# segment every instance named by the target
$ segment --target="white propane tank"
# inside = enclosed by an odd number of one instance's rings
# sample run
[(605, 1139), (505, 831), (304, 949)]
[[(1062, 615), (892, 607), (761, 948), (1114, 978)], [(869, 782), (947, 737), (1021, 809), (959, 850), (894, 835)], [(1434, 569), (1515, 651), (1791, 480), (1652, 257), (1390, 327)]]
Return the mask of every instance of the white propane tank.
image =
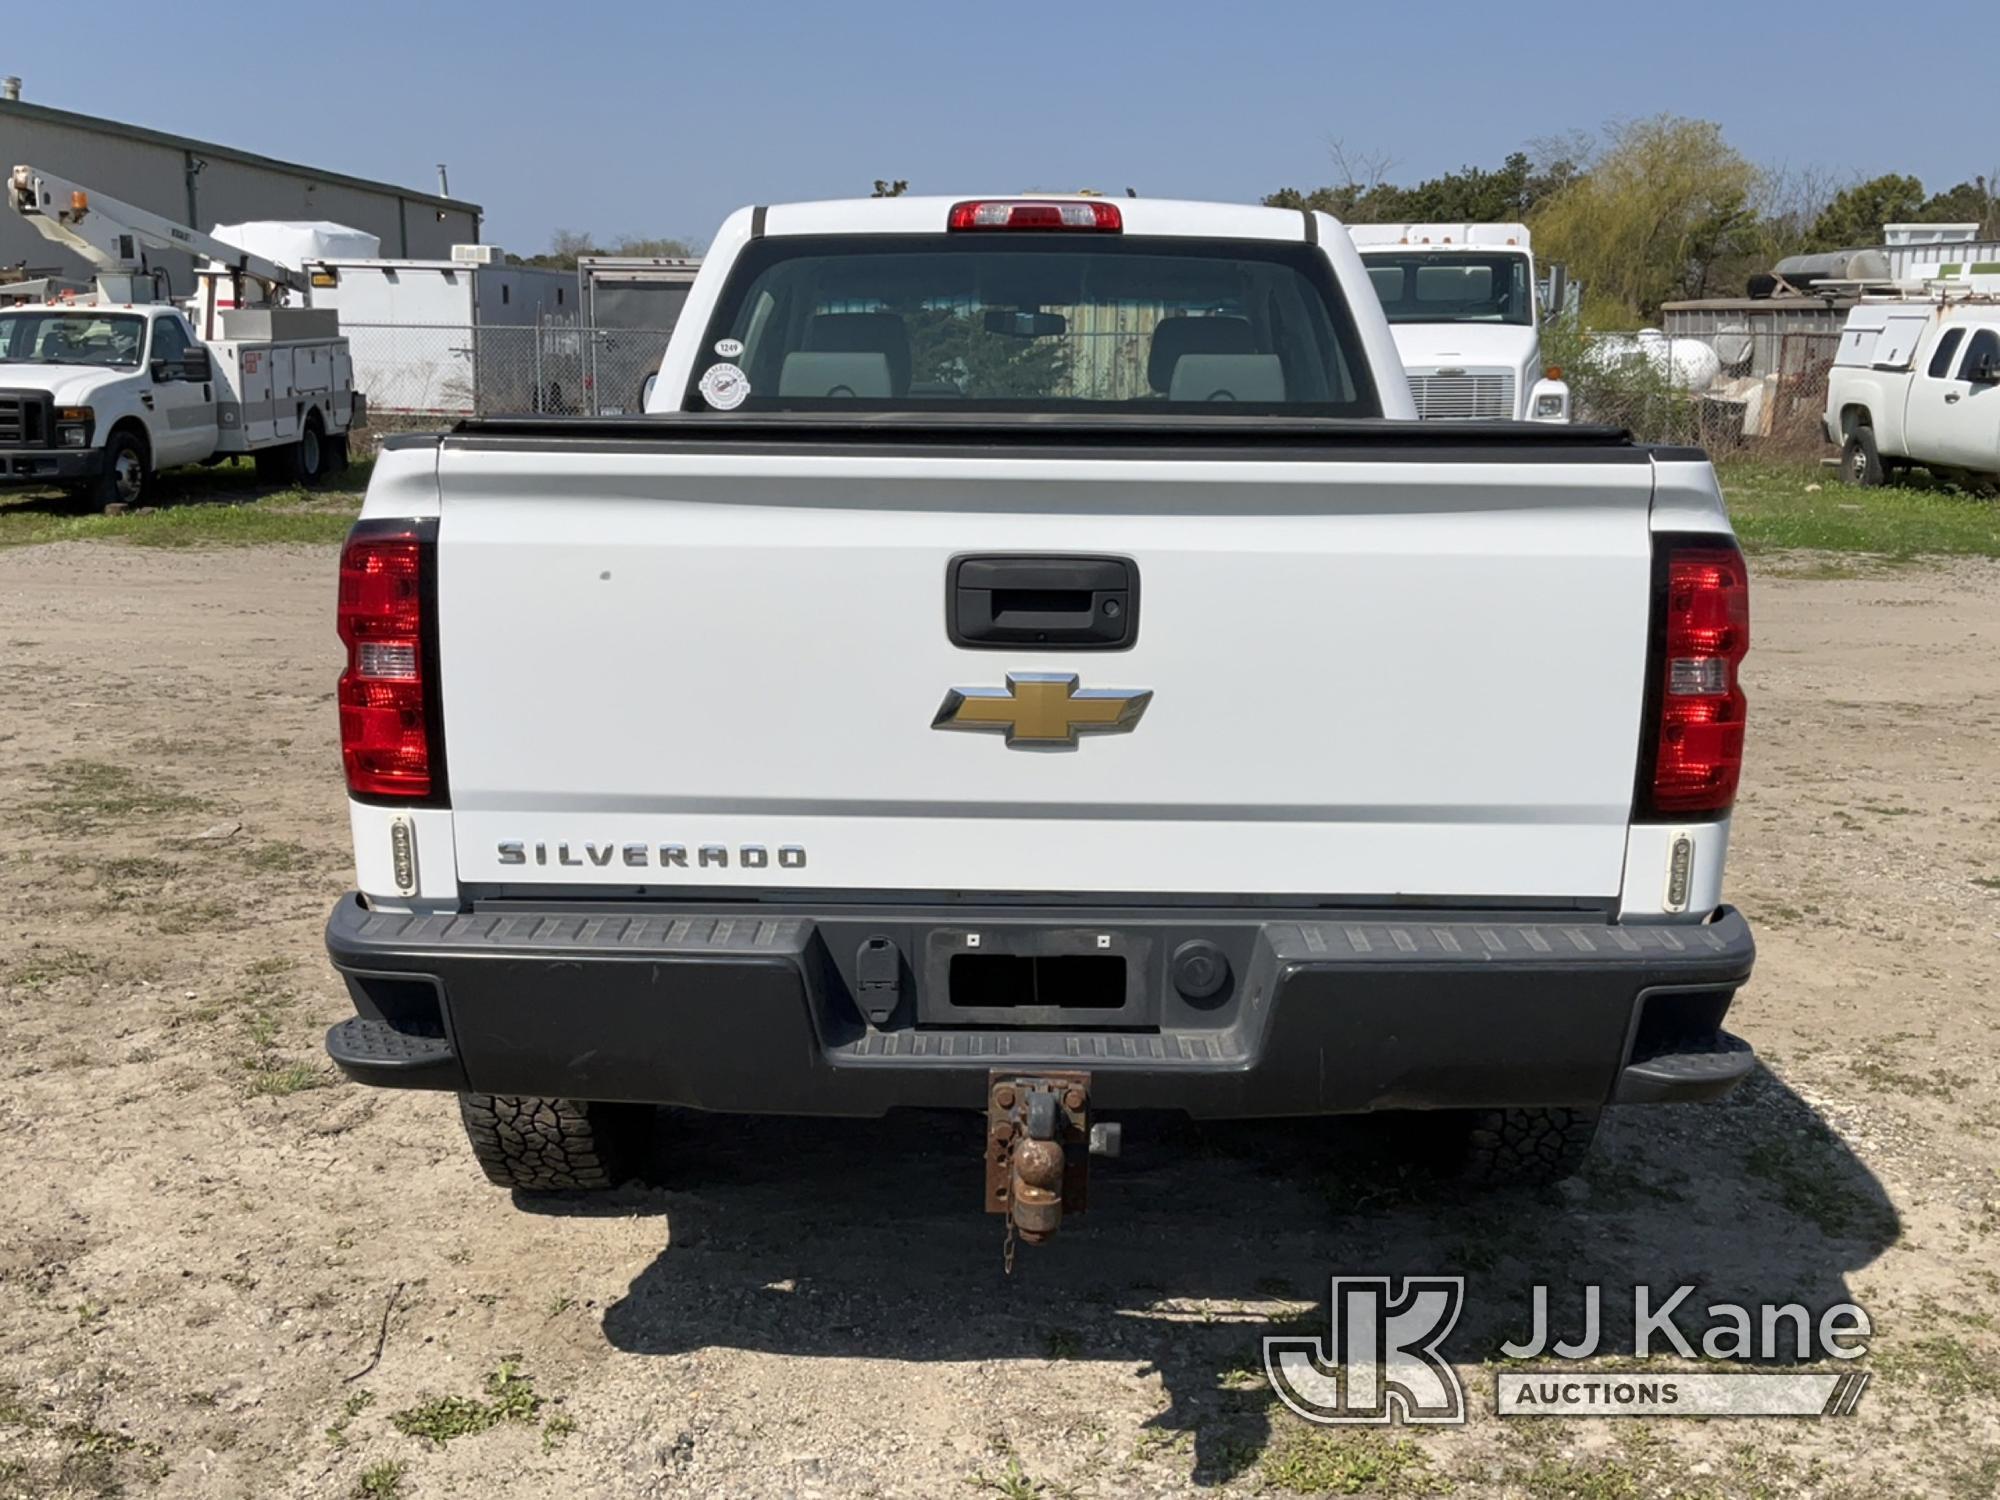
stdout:
[(1696, 338), (1668, 338), (1661, 329), (1647, 327), (1634, 334), (1611, 334), (1598, 337), (1590, 346), (1585, 359), (1599, 370), (1614, 370), (1629, 361), (1643, 359), (1674, 388), (1683, 391), (1702, 391), (1714, 384), (1722, 374), (1722, 360), (1711, 345)]

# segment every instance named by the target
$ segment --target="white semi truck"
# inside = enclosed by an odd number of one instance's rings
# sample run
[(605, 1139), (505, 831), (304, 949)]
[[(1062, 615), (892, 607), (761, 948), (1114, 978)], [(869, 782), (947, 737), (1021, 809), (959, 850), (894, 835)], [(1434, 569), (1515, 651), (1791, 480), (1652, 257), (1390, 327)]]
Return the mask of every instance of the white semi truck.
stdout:
[[(1389, 323), (1422, 418), (1567, 422), (1571, 414), (1570, 393), (1559, 372), (1544, 365), (1539, 336), (1542, 309), (1528, 227), (1520, 223), (1404, 224), (1348, 225)], [(1559, 288), (1547, 300), (1557, 308), (1562, 300)]]
[[(0, 482), (65, 487), (96, 505), (139, 505), (160, 469), (249, 454), (270, 479), (310, 483), (345, 461), (348, 430), (363, 415), (348, 349), (334, 313), (281, 305), (283, 296), (304, 286), (297, 273), (199, 232), (31, 166), (15, 166), (7, 185), (7, 205), (46, 237), (80, 254), (96, 271), (94, 291), (0, 309)], [(192, 319), (169, 300), (170, 287), (145, 264), (147, 247), (203, 255)]]
[[(1413, 1110), (1410, 1135), (1452, 1140), (1475, 1176), (1573, 1172), (1604, 1105), (1716, 1098), (1751, 1073), (1755, 1056), (1722, 1025), (1754, 958), (1749, 928), (1719, 895), (1744, 737), (1748, 578), (1705, 455), (1579, 424), (1420, 423), (1364, 263), (1335, 219), (1276, 208), (1078, 197), (881, 199), (744, 208), (722, 226), (687, 299), (642, 416), (479, 420), (385, 445), (340, 565), (338, 697), (357, 885), (332, 911), (326, 942), (358, 1009), (327, 1038), (334, 1062), (364, 1084), (456, 1090), (475, 1155), (493, 1180), (522, 1192), (612, 1185), (652, 1144), (645, 1105), (830, 1116), (963, 1107), (985, 1207), (1032, 1240), (1080, 1207), (1086, 1144), (1113, 1145), (1093, 1111), (1160, 1109), (1238, 1118)], [(1109, 339), (1146, 386), (1115, 394), (1074, 377), (1076, 345)]]

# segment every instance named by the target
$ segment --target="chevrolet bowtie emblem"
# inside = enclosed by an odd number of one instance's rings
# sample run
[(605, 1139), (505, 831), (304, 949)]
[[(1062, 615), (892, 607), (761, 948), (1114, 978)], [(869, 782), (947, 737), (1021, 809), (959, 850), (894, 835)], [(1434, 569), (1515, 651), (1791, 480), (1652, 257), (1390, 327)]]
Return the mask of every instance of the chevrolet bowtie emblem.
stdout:
[(1127, 733), (1135, 727), (1151, 699), (1151, 690), (1081, 689), (1076, 674), (1009, 673), (1006, 688), (965, 688), (948, 690), (932, 724), (934, 729), (1004, 732), (1008, 746), (1075, 746), (1081, 733)]

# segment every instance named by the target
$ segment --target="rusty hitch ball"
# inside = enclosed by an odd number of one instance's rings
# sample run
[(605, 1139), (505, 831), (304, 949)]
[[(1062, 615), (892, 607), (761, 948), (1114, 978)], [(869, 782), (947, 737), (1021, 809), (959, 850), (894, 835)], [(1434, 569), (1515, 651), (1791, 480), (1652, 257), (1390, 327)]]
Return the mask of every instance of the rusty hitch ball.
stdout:
[(1022, 1237), (1030, 1243), (1040, 1243), (1054, 1234), (1060, 1226), (1063, 1212), (1062, 1189), (1065, 1170), (1065, 1152), (1060, 1141), (1030, 1138), (1017, 1144), (1012, 1157), (1012, 1218)]

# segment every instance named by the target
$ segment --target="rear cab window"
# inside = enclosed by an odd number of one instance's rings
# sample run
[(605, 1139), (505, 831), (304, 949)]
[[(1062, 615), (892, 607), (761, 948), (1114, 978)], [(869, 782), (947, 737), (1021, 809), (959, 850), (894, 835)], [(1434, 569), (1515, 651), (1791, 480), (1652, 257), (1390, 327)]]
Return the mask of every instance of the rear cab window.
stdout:
[(1202, 415), (1376, 417), (1382, 409), (1356, 329), (1331, 266), (1317, 247), (1301, 243), (1016, 233), (771, 237), (751, 243), (733, 267), (705, 336), (684, 401), (687, 410), (1116, 413), (1200, 411)]

